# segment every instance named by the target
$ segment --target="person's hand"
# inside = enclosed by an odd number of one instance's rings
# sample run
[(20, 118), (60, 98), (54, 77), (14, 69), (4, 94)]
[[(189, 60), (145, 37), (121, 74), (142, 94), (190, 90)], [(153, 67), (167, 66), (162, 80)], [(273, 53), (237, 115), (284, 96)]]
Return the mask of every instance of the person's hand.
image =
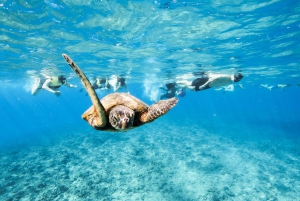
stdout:
[(60, 96), (60, 91), (56, 91), (53, 93), (57, 96)]

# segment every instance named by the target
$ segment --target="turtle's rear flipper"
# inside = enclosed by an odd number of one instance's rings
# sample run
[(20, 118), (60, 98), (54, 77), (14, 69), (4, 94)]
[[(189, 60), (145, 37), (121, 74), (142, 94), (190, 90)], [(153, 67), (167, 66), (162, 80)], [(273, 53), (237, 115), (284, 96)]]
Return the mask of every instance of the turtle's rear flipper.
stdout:
[(148, 111), (141, 115), (140, 121), (144, 123), (147, 123), (152, 121), (161, 116), (165, 114), (178, 103), (178, 99), (176, 98), (171, 98), (167, 100), (162, 100), (155, 103), (149, 107)]

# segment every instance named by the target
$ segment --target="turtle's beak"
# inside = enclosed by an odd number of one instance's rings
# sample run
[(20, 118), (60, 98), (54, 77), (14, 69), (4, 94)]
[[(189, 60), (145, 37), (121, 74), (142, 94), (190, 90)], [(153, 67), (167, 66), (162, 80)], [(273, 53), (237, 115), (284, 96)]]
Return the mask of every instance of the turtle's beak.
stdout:
[(122, 130), (124, 130), (128, 128), (128, 121), (124, 120), (122, 120)]
[(124, 117), (120, 119), (122, 127), (122, 130), (125, 130), (131, 127), (132, 125), (132, 123), (133, 119), (132, 119), (134, 115), (132, 114), (134, 113), (126, 113)]

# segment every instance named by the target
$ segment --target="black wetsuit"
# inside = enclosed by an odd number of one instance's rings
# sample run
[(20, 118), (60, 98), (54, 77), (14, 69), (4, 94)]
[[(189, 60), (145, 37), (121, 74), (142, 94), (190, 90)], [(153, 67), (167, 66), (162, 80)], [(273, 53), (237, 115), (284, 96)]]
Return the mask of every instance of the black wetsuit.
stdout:
[(119, 81), (121, 85), (122, 86), (126, 85), (125, 80), (125, 78), (119, 77), (118, 79), (118, 83)]
[(100, 84), (105, 84), (106, 83), (106, 79), (100, 79)]
[[(200, 86), (204, 85), (209, 79), (208, 77), (200, 77), (202, 78), (198, 78), (194, 80), (193, 79), (191, 86), (195, 86), (195, 91), (199, 91), (200, 90)], [(205, 85), (207, 86), (204, 88), (202, 89), (206, 89), (210, 88), (209, 85)]]
[(160, 99), (167, 98), (171, 98), (175, 97), (176, 93), (176, 84), (174, 81), (173, 83), (169, 83), (165, 85), (167, 89), (166, 92), (167, 93), (162, 94), (160, 98)]
[(165, 85), (167, 88), (169, 90), (175, 87), (176, 85), (176, 83), (174, 81), (173, 83), (169, 83)]

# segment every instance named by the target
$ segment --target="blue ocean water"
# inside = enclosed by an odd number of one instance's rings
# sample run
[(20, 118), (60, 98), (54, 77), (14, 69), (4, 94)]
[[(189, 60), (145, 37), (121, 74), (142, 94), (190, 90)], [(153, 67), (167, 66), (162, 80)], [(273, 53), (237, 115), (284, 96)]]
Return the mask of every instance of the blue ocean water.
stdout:
[[(299, 200), (300, 190), (300, 123), (299, 119), (300, 107), (299, 67), (300, 3), (292, 0), (252, 1), (235, 0), (229, 1), (153, 1), (83, 0), (7, 1), (0, 1), (0, 85), (0, 200), (295, 200)], [(193, 80), (199, 72), (226, 73), (242, 72), (244, 78), (229, 89), (210, 89), (198, 92), (188, 91), (186, 97), (179, 97), (179, 104), (165, 115), (151, 123), (123, 133), (96, 131), (81, 119), (81, 114), (92, 105), (79, 80), (63, 58), (62, 53), (68, 54), (92, 80), (96, 76), (122, 75), (126, 78), (130, 93), (150, 105), (157, 101), (160, 93), (159, 86), (183, 78)], [(37, 76), (65, 74), (70, 84), (77, 84), (77, 88), (60, 87), (60, 97), (43, 90), (36, 96), (31, 96), (31, 88)], [(263, 86), (288, 85), (284, 88), (275, 87), (270, 90)], [(112, 91), (97, 91), (100, 98)]]

